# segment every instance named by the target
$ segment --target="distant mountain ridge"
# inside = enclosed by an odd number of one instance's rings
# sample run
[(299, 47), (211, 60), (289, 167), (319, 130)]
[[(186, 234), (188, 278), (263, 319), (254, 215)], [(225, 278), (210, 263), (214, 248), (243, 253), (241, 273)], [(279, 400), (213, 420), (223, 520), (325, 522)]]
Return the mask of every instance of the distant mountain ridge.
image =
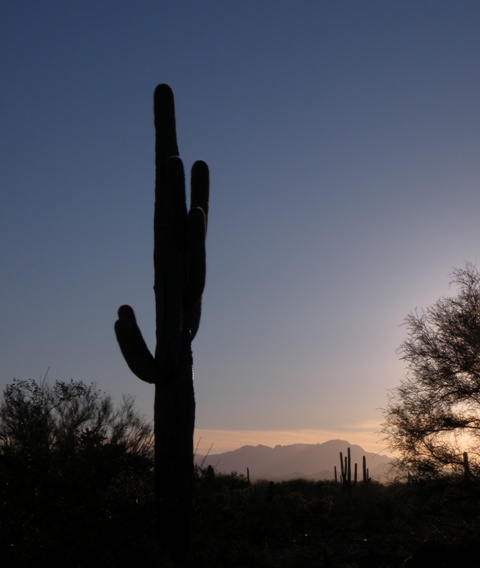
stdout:
[(358, 481), (362, 480), (362, 460), (365, 455), (370, 477), (374, 480), (386, 482), (389, 465), (393, 461), (391, 457), (366, 451), (358, 445), (350, 444), (344, 440), (331, 440), (326, 442), (317, 444), (296, 444), (284, 446), (278, 445), (273, 448), (264, 445), (250, 446), (243, 446), (236, 450), (218, 454), (211, 454), (206, 456), (198, 455), (194, 458), (196, 463), (205, 467), (212, 465), (216, 471), (223, 473), (235, 472), (246, 475), (248, 467), (251, 480), (257, 480), (261, 479), (277, 481), (298, 478), (304, 478), (314, 480), (334, 479), (334, 465), (340, 475), (340, 451), (346, 457), (349, 446), (351, 450), (352, 472), (353, 479), (354, 463), (358, 463)]

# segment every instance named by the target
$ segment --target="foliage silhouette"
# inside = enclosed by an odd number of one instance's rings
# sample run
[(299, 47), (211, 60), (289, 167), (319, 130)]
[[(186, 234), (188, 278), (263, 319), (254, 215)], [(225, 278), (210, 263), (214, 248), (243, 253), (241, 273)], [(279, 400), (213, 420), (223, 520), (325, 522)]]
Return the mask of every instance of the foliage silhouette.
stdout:
[[(480, 274), (474, 265), (467, 263), (464, 268), (455, 270), (452, 281), (459, 289), (456, 297), (444, 297), (425, 310), (411, 314), (405, 319), (409, 334), (399, 350), (408, 367), (408, 375), (392, 393), (384, 413), (385, 421), (383, 431), (391, 449), (399, 454), (397, 465), (400, 470), (415, 478), (433, 478), (454, 473), (467, 474), (472, 480), (480, 475)], [(464, 452), (468, 452), (468, 462)]]
[[(194, 542), (195, 566), (228, 566), (235, 567), (254, 566), (268, 568), (326, 567), (333, 568), (403, 568), (405, 558), (417, 555), (427, 541), (434, 550), (440, 541), (444, 550), (463, 550), (457, 557), (465, 567), (477, 567), (477, 556), (472, 557), (472, 551), (478, 551), (480, 516), (476, 504), (480, 494), (480, 486), (450, 483), (414, 484), (393, 483), (387, 486), (374, 482), (357, 484), (351, 491), (345, 492), (341, 484), (329, 481), (315, 482), (299, 479), (273, 484), (267, 481), (248, 484), (246, 478), (237, 474), (212, 476), (203, 471), (197, 479)], [(458, 562), (444, 565), (455, 568)]]
[[(130, 540), (142, 537), (137, 527), (131, 527), (142, 504), (150, 501), (153, 462), (152, 429), (136, 412), (132, 398), (126, 396), (116, 409), (110, 398), (95, 387), (78, 381), (57, 381), (53, 383), (15, 380), (5, 388), (0, 404), (0, 536), (2, 566), (37, 566), (44, 562), (49, 565), (87, 566), (86, 559), (93, 554), (96, 562), (89, 561), (91, 566), (106, 555), (98, 553), (102, 546), (111, 552), (120, 549), (117, 539), (128, 529)], [(108, 546), (113, 537), (117, 546)], [(127, 523), (125, 511), (129, 512)]]

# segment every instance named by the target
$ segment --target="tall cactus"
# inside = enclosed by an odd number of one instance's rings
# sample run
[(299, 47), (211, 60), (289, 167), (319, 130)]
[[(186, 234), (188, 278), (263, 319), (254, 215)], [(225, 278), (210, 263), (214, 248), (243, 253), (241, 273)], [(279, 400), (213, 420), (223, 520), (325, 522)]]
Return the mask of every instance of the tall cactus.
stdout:
[(131, 371), (140, 379), (155, 386), (154, 421), (155, 443), (155, 488), (159, 536), (170, 556), (180, 555), (188, 549), (190, 536), (193, 482), (193, 440), (195, 413), (191, 343), (198, 330), (201, 312), (201, 300), (205, 282), (206, 267), (205, 244), (208, 217), (209, 171), (205, 162), (197, 160), (192, 167), (190, 209), (187, 214), (184, 171), (177, 144), (174, 99), (170, 86), (162, 84), (155, 89), (154, 99), (156, 167), (154, 229), (154, 289), (156, 308), (156, 347), (154, 357), (146, 345), (136, 321), (133, 309), (127, 305), (120, 306), (115, 327), (116, 336), (123, 355)]

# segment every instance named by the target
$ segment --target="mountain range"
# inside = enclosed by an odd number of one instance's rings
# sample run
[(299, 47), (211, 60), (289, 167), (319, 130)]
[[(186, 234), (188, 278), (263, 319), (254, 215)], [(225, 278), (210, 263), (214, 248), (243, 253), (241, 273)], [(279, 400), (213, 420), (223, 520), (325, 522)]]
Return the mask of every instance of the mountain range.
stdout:
[(334, 466), (340, 478), (340, 451), (345, 458), (349, 446), (351, 450), (352, 480), (354, 473), (354, 464), (358, 463), (358, 480), (362, 481), (362, 460), (365, 455), (370, 478), (385, 483), (392, 458), (384, 455), (368, 452), (359, 446), (351, 444), (343, 440), (331, 440), (326, 442), (317, 444), (296, 444), (284, 446), (278, 445), (273, 448), (263, 445), (252, 446), (246, 445), (236, 450), (218, 454), (196, 455), (195, 463), (204, 467), (212, 466), (218, 473), (230, 473), (235, 472), (246, 475), (248, 470), (251, 481), (266, 480), (279, 481), (298, 478), (313, 480), (329, 480), (334, 479)]

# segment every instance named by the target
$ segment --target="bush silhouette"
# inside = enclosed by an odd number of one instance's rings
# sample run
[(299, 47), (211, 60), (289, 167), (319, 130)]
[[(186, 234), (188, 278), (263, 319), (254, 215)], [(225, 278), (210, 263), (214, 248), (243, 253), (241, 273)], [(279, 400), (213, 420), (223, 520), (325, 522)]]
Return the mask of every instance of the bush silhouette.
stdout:
[[(43, 559), (51, 565), (81, 566), (83, 557), (95, 554), (89, 565), (96, 565), (99, 550), (108, 548), (108, 542), (129, 530), (138, 508), (150, 499), (153, 463), (151, 426), (138, 415), (132, 398), (126, 397), (116, 409), (110, 398), (94, 386), (74, 381), (53, 383), (15, 380), (5, 388), (0, 404), (0, 512), (2, 561), (5, 566), (38, 566)], [(118, 521), (125, 519), (128, 510), (128, 527)]]

